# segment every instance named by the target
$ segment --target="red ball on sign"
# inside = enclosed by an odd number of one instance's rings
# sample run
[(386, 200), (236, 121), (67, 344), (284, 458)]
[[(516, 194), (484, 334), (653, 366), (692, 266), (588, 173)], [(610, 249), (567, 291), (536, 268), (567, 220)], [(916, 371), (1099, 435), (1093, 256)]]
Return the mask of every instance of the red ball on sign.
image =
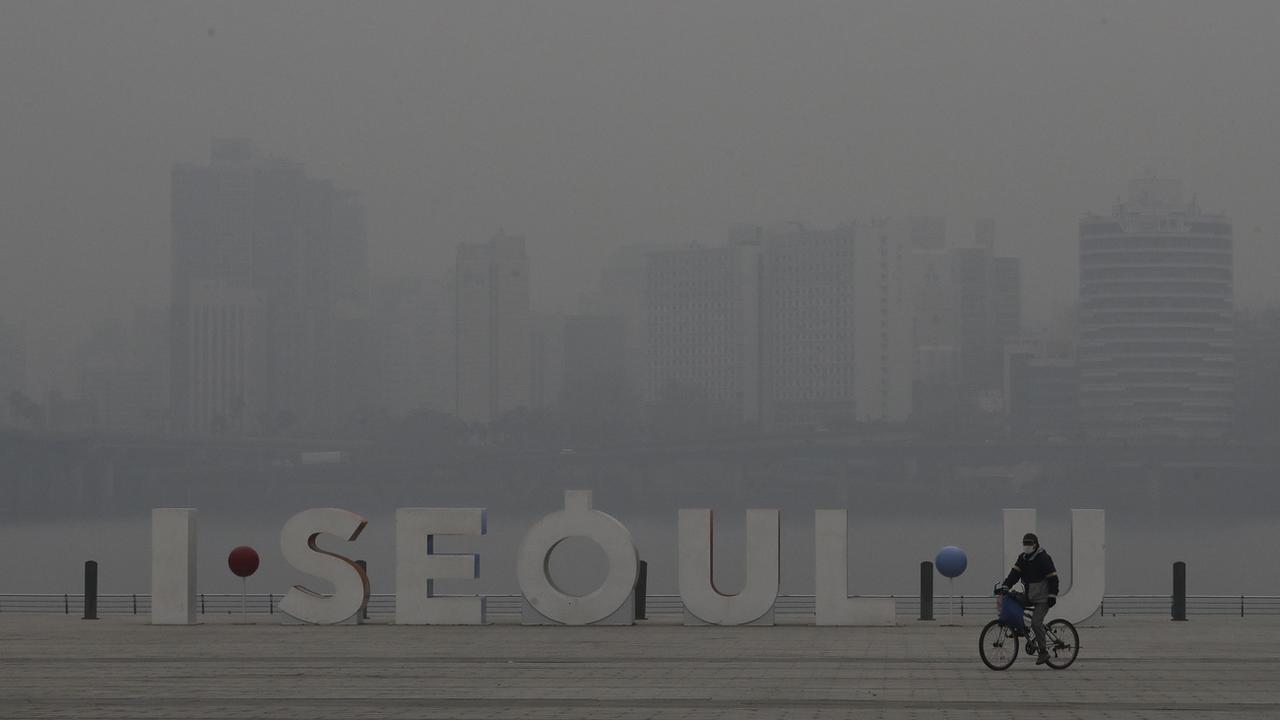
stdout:
[(233, 573), (242, 578), (251, 576), (258, 569), (260, 561), (259, 554), (250, 546), (240, 546), (233, 549), (228, 556), (228, 566)]

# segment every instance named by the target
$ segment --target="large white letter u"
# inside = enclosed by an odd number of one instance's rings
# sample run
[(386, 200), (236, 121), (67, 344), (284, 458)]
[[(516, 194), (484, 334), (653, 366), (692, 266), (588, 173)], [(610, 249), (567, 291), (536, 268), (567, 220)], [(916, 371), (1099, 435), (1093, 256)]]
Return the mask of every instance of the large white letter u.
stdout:
[(748, 510), (746, 517), (746, 563), (745, 586), (738, 595), (723, 594), (715, 587), (713, 566), (714, 552), (712, 511), (708, 509), (680, 509), (678, 515), (678, 578), (680, 594), (687, 613), (686, 624), (706, 623), (716, 625), (773, 624), (773, 610), (779, 590), (780, 575), (779, 566), (780, 546), (778, 510)]
[[(1074, 623), (1081, 623), (1094, 615), (1098, 610), (1104, 597), (1106, 572), (1105, 531), (1105, 511), (1100, 509), (1072, 509), (1070, 570), (1071, 584), (1069, 590), (1060, 593), (1057, 604), (1049, 612), (1048, 618), (1063, 618)], [(1036, 509), (1013, 509), (1005, 508), (1003, 512), (1004, 557), (1006, 571), (1016, 562), (1020, 551), (1022, 534), (1036, 531)]]

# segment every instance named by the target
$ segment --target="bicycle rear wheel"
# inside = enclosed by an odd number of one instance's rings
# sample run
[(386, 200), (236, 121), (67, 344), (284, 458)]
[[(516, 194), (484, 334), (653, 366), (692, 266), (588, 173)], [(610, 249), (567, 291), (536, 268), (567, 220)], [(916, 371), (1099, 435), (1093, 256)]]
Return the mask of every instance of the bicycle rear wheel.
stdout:
[(1019, 640), (1012, 630), (1000, 624), (998, 620), (993, 620), (984, 627), (980, 635), (979, 648), (981, 658), (985, 665), (994, 671), (1002, 671), (1011, 666), (1016, 659), (1019, 651)]
[(1062, 619), (1056, 619), (1046, 624), (1046, 643), (1049, 654), (1048, 665), (1055, 669), (1064, 669), (1068, 667), (1076, 660), (1079, 650), (1079, 638), (1076, 629), (1069, 621)]

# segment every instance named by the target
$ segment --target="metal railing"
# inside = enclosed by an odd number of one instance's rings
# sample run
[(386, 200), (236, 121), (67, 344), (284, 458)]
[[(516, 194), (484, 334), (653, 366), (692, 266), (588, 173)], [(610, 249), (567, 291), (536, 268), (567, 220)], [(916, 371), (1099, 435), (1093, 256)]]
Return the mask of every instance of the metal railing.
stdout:
[[(1187, 616), (1247, 616), (1280, 615), (1280, 595), (1253, 596), (1189, 595), (1187, 599)], [(77, 593), (57, 594), (0, 594), (0, 614), (23, 613), (81, 615), (84, 608), (84, 595)], [(1105, 617), (1128, 616), (1169, 616), (1173, 597), (1169, 595), (1111, 595), (1104, 598), (1099, 611)], [(995, 616), (994, 598), (988, 596), (936, 596), (934, 609), (939, 617), (953, 612), (957, 615)], [(151, 608), (151, 594), (98, 594), (98, 615), (149, 615)], [(241, 595), (237, 593), (199, 593), (197, 597), (197, 613), (201, 615), (233, 615), (241, 612)], [(808, 616), (814, 613), (814, 595), (780, 595), (775, 606), (775, 615), (787, 617)], [(646, 596), (648, 617), (678, 616), (684, 611), (679, 595), (659, 594)], [(486, 595), (487, 613), (496, 616), (515, 616), (521, 613), (522, 601), (520, 595)], [(270, 615), (278, 613), (281, 594), (255, 594), (245, 596), (247, 613), (255, 615)], [(391, 594), (371, 594), (366, 612), (372, 617), (394, 615), (396, 597)], [(919, 596), (864, 596), (895, 599), (898, 616), (917, 616), (919, 611)]]

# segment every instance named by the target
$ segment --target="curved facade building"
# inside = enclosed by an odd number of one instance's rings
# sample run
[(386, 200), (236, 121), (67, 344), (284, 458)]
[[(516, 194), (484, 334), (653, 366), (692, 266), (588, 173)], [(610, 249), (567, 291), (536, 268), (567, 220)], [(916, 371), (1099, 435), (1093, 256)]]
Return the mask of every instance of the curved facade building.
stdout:
[(1234, 391), (1233, 314), (1233, 228), (1225, 216), (1201, 213), (1195, 202), (1183, 202), (1178, 180), (1146, 179), (1130, 182), (1128, 202), (1117, 203), (1110, 216), (1085, 216), (1079, 226), (1080, 289), (1078, 358), (1081, 420), (1087, 434), (1102, 440), (1212, 440), (1226, 436), (1232, 427)]

